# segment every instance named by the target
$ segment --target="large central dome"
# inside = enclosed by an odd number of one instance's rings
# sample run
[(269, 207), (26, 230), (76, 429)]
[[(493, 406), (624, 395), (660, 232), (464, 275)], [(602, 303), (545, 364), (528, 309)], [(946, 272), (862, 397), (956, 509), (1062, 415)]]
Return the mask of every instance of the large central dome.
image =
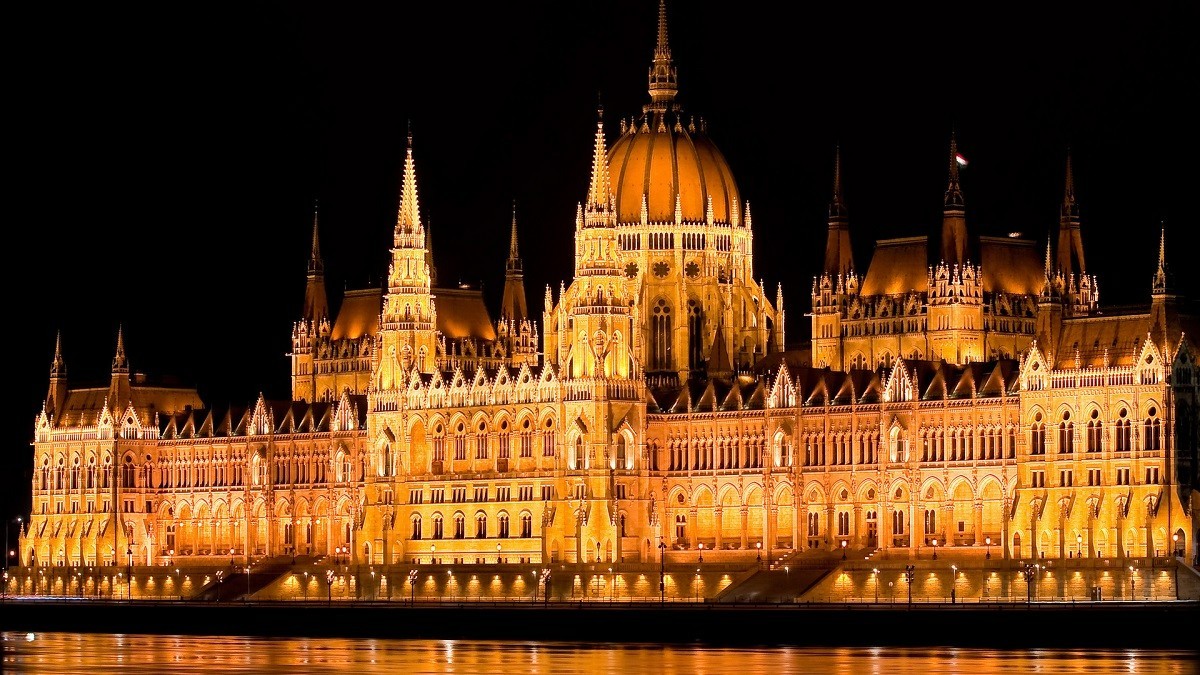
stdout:
[[(711, 197), (713, 222), (735, 226), (740, 223), (739, 194), (730, 169), (724, 157), (708, 137), (703, 119), (697, 127), (693, 119), (685, 120), (675, 99), (678, 89), (676, 73), (668, 43), (665, 5), (660, 1), (657, 42), (649, 75), (650, 104), (645, 107), (641, 118), (630, 123), (622, 122), (621, 136), (609, 151), (608, 160), (618, 223), (639, 223), (644, 218), (652, 223), (675, 222), (705, 223), (709, 220), (708, 205)], [(643, 201), (647, 212), (643, 215)]]
[(739, 193), (731, 171), (724, 157), (705, 132), (703, 123), (685, 122), (677, 111), (669, 111), (651, 105), (641, 120), (628, 124), (609, 152), (610, 174), (614, 191), (617, 220), (621, 223), (640, 223), (644, 194), (649, 222), (675, 222), (677, 198), (683, 222), (706, 222), (708, 201), (711, 196), (714, 222), (728, 225), (740, 222)]

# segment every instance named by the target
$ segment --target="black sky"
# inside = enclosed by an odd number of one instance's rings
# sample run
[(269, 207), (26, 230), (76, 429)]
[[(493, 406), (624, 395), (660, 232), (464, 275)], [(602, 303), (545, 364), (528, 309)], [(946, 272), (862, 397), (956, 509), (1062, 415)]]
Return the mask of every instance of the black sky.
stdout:
[[(331, 291), (377, 283), (385, 269), (407, 121), (412, 119), (423, 217), (430, 219), (441, 280), (482, 283), (494, 306), (501, 290), (511, 199), (517, 199), (530, 308), (540, 316), (544, 284), (570, 278), (574, 204), (585, 196), (597, 95), (604, 103), (611, 141), (618, 118), (640, 112), (654, 39), (654, 0), (471, 4), (247, 2), (228, 7), (196, 3), (23, 4), (10, 10), (6, 156), (11, 175), (8, 284), (15, 291), (12, 410), (1, 508), (28, 509), (31, 423), (44, 395), (55, 330), (60, 329), (73, 384), (107, 379), (117, 324), (123, 322), (132, 369), (194, 382), (210, 402), (286, 395), (289, 327), (300, 309), (313, 198), (321, 199), (322, 243)], [(971, 163), (963, 177), (970, 229), (993, 235), (1018, 230), (1041, 240), (1056, 225), (1066, 147), (1073, 149), (1088, 268), (1099, 277), (1103, 305), (1146, 301), (1162, 219), (1180, 289), (1194, 288), (1196, 49), (1194, 3), (1137, 3), (1113, 12), (1088, 4), (893, 4), (878, 8), (848, 3), (675, 3), (669, 4), (670, 32), (684, 109), (704, 117), (754, 211), (757, 276), (784, 284), (790, 344), (806, 339), (809, 284), (821, 257), (833, 148), (840, 141), (857, 262), (864, 268), (875, 239), (937, 232), (951, 126)]]

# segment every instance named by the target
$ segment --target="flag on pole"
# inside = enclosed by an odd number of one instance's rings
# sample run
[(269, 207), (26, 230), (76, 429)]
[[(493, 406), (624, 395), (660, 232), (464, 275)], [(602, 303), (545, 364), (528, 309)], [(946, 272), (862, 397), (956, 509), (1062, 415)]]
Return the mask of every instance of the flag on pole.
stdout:
[(968, 165), (968, 160), (960, 153), (956, 153), (955, 159), (959, 166), (964, 167)]

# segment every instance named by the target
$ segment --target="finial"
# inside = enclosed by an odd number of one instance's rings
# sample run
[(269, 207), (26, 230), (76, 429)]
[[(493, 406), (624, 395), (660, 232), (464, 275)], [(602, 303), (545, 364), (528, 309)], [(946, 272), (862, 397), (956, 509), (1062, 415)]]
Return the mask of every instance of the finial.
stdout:
[(64, 370), (64, 363), (61, 346), (61, 329), (56, 332), (56, 337), (54, 355), (52, 362), (51, 373), (52, 376), (61, 374)]
[(712, 195), (710, 193), (707, 197), (706, 216), (706, 224), (710, 226), (714, 223), (715, 217)]
[(1157, 268), (1152, 281), (1152, 294), (1163, 294), (1167, 292), (1170, 284), (1169, 273), (1165, 253), (1165, 219), (1161, 225)]
[(411, 118), (407, 119), (407, 147), (411, 150), (413, 143), (413, 138)]
[(1049, 236), (1047, 238), (1044, 268), (1045, 275), (1047, 279), (1050, 279), (1052, 274), (1052, 267), (1051, 240)]
[(677, 191), (676, 195), (674, 216), (676, 225), (681, 225), (683, 221), (681, 201), (680, 195)]
[(752, 219), (751, 214), (750, 201), (746, 199), (745, 206), (745, 211), (744, 226), (748, 229), (752, 228)]
[(649, 221), (648, 206), (648, 199), (647, 194), (643, 191), (640, 210), (640, 223), (643, 225), (647, 225)]
[(668, 41), (668, 33), (666, 11), (665, 0), (660, 0), (658, 11), (658, 24), (656, 48), (656, 52), (669, 50)]

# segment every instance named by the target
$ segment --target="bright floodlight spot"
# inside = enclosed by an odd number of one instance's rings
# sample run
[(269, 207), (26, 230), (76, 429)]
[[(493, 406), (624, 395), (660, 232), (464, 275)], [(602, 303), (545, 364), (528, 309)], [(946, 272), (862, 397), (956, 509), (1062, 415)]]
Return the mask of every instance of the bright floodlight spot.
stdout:
[(1021, 237), (1023, 233), (1019, 231), (1013, 231), (1008, 233), (1008, 237), (1011, 238), (1019, 238)]
[(31, 632), (26, 634), (26, 641), (31, 642), (35, 640), (35, 634)]

